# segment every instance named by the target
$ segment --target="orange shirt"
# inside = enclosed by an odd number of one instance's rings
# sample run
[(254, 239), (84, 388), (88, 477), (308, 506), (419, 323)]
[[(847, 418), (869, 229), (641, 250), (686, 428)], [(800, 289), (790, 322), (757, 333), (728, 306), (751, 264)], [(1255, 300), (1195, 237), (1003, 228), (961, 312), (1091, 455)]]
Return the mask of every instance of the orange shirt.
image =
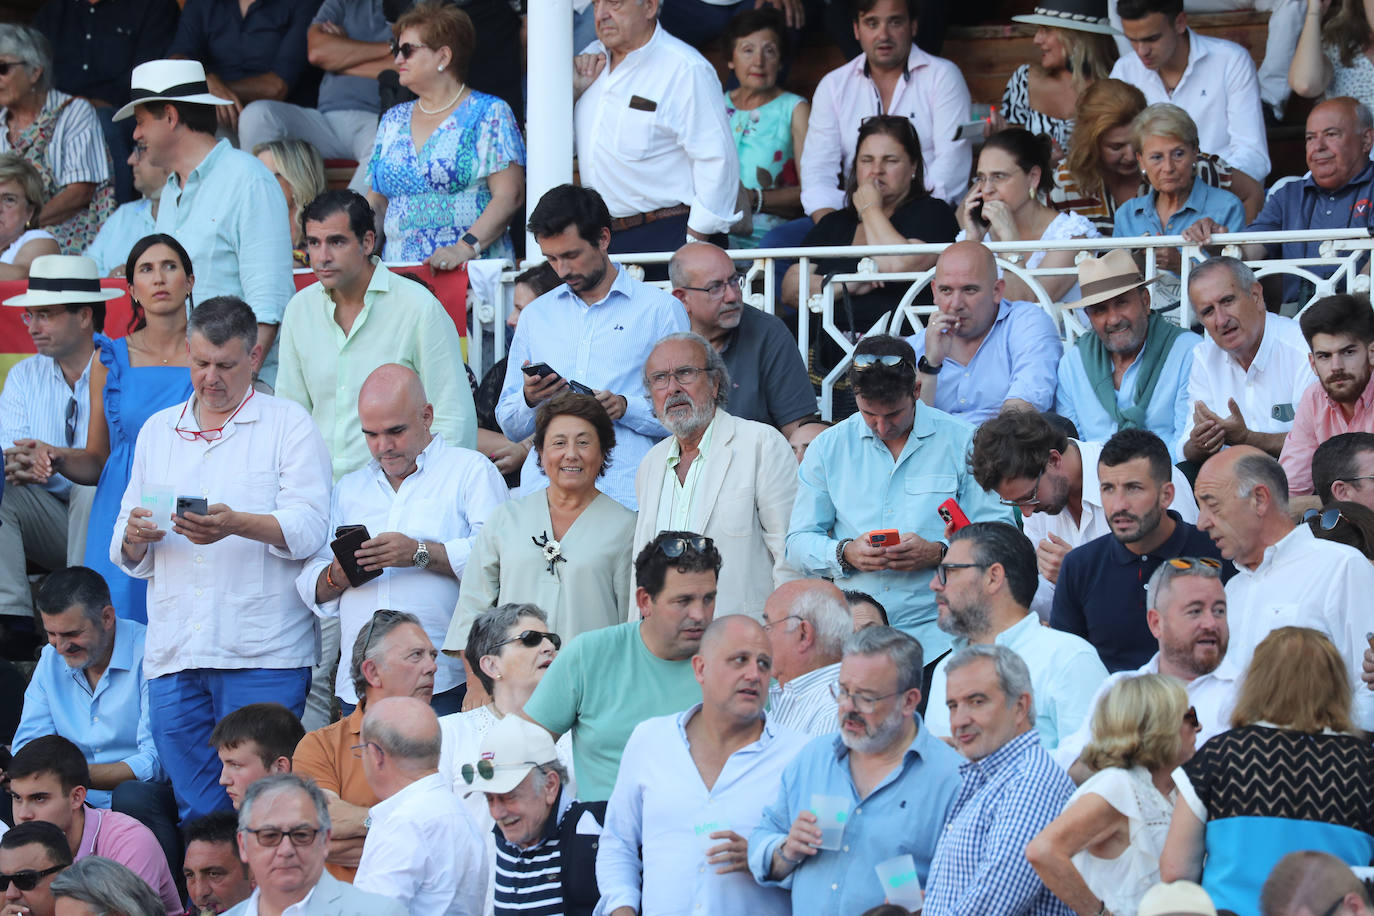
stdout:
[[(363, 717), (361, 704), (352, 714), (326, 727), (307, 733), (297, 745), (292, 762), (293, 772), (313, 780), (320, 789), (336, 793), (344, 802), (368, 808), (380, 802), (365, 779), (362, 758), (353, 754), (352, 747), (362, 743), (360, 734)], [(335, 878), (351, 883), (357, 869), (327, 862), (326, 867)]]

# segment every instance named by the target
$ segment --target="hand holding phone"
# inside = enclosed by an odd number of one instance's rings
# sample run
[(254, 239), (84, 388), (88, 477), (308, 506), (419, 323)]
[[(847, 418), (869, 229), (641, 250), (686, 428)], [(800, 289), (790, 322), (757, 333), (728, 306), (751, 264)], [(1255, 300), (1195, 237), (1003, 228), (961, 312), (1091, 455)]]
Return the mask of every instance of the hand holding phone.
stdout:
[(527, 363), (520, 367), (525, 376), (523, 383), (523, 395), (527, 405), (533, 407), (552, 396), (565, 387), (564, 379), (545, 362)]
[(184, 516), (188, 513), (204, 516), (209, 515), (208, 500), (204, 498), (178, 496), (176, 500), (175, 515)]
[(347, 525), (336, 528), (336, 537), (330, 544), (331, 549), (338, 561), (350, 586), (356, 588), (382, 575), (382, 569), (363, 570), (354, 554), (366, 540), (370, 540), (370, 535), (365, 525)]
[(870, 546), (877, 547), (889, 547), (896, 546), (900, 541), (900, 533), (895, 529), (881, 529), (870, 532), (864, 536)]
[(950, 532), (957, 531), (970, 524), (970, 520), (962, 510), (954, 498), (949, 498), (938, 506), (937, 512)]

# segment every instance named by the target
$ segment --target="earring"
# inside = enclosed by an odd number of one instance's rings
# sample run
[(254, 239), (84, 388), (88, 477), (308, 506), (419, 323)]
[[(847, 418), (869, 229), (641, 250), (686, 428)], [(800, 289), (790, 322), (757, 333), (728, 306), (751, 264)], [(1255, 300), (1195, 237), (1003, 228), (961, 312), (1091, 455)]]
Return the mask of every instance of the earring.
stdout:
[(1029, 199), (1033, 200), (1037, 200), (1037, 190), (1033, 187), (1028, 189)]
[(445, 68), (445, 65), (439, 65), (437, 69), (438, 69), (438, 72), (443, 72)]

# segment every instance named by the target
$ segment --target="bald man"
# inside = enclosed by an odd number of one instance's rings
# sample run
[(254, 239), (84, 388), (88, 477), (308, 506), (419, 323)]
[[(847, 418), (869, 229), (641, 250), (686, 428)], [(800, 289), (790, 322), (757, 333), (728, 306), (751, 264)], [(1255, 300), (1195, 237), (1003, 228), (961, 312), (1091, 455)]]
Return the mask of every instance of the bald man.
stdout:
[(1008, 301), (992, 252), (979, 242), (970, 240), (952, 244), (938, 258), (932, 287), (938, 311), (931, 315), (925, 331), (907, 338), (917, 355), (922, 402), (977, 425), (1008, 407), (1044, 411), (1053, 408), (1057, 379), (1057, 366), (1064, 349), (1052, 319), (1034, 303)]
[(1257, 645), (1273, 630), (1285, 626), (1311, 627), (1328, 636), (1344, 660), (1354, 699), (1354, 721), (1361, 729), (1374, 729), (1374, 692), (1363, 688), (1360, 679), (1367, 632), (1374, 631), (1374, 611), (1368, 599), (1374, 592), (1374, 568), (1360, 551), (1334, 541), (1316, 538), (1309, 524), (1294, 526), (1289, 515), (1287, 478), (1277, 459), (1253, 446), (1243, 445), (1226, 449), (1209, 458), (1200, 471), (1194, 489), (1199, 505), (1198, 528), (1210, 536), (1224, 557), (1234, 563), (1237, 572), (1226, 585), (1230, 642), (1218, 673), (1239, 684)]
[(763, 916), (791, 916), (791, 894), (779, 887), (758, 885), (747, 869), (747, 838), (759, 823), (763, 805), (773, 797), (783, 770), (809, 738), (774, 723), (764, 710), (772, 664), (768, 633), (752, 617), (730, 614), (716, 619), (706, 630), (692, 664), (703, 702), (682, 713), (649, 719), (637, 726), (626, 746), (609, 805), (597, 860), (597, 879), (602, 895), (602, 911), (615, 916), (682, 909), (681, 890), (691, 887), (696, 905), (706, 912), (746, 912)]
[(742, 278), (733, 261), (716, 245), (692, 241), (677, 250), (668, 266), (673, 295), (684, 304), (693, 332), (706, 339), (719, 352), (729, 374), (728, 410), (735, 417), (773, 425), (788, 439), (802, 424), (817, 414), (817, 402), (811, 381), (793, 335), (780, 318), (744, 304)]
[[(358, 433), (373, 457), (367, 465), (345, 475), (334, 488), (331, 501), (331, 542), (307, 563), (296, 581), (299, 596), (322, 618), (339, 618), (342, 645), (350, 646), (377, 608), (400, 608), (415, 614), (432, 641), (442, 645), (458, 596), (460, 582), (473, 542), (490, 514), (509, 494), (496, 466), (474, 450), (447, 445), (442, 437), (431, 432), (434, 413), (418, 374), (406, 367), (388, 363), (373, 370), (361, 387), (357, 402)], [(465, 690), (462, 662), (441, 656), (435, 679), (433, 706), (440, 715), (460, 711)], [(347, 714), (359, 700), (345, 669), (340, 668), (334, 686)]]
[(488, 868), (486, 843), (467, 809), (437, 770), (442, 736), (435, 711), (419, 699), (399, 696), (386, 698), (368, 706), (361, 727), (363, 768), (367, 782), (380, 800), (370, 811), (371, 822), (354, 883), (355, 888), (398, 900), (408, 912), (450, 916), (482, 916)]
[(814, 736), (828, 734), (837, 730), (837, 705), (831, 690), (838, 677), (844, 642), (853, 629), (852, 613), (843, 592), (830, 581), (819, 579), (802, 579), (783, 584), (770, 595), (764, 606), (765, 627), (768, 633), (776, 682), (770, 689), (770, 708), (773, 721)]
[(1262, 916), (1320, 916), (1338, 913), (1348, 916), (1374, 916), (1374, 903), (1369, 890), (1345, 862), (1328, 853), (1308, 850), (1290, 853), (1281, 858), (1263, 885), (1259, 903)]

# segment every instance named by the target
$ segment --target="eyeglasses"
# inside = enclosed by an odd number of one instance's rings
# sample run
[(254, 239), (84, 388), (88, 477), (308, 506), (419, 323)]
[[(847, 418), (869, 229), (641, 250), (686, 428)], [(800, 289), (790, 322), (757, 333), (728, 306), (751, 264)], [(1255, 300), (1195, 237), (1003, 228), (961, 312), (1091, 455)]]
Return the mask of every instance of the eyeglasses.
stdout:
[(973, 176), (971, 183), (974, 187), (988, 185), (999, 186), (1014, 177), (1014, 173), (1000, 172), (994, 172), (990, 173), (978, 173)]
[(1339, 898), (1329, 907), (1322, 912), (1321, 916), (1333, 916), (1344, 907), (1347, 895), (1343, 895)]
[(281, 842), (282, 838), (288, 836), (292, 845), (298, 848), (312, 846), (321, 830), (316, 827), (299, 826), (286, 831), (274, 827), (254, 828), (243, 828), (242, 832), (252, 834), (261, 846), (271, 848), (277, 847)]
[[(34, 889), (42, 878), (65, 869), (66, 865), (56, 865), (43, 870), (25, 870), (12, 874), (0, 874), (0, 892), (6, 891), (12, 881), (19, 891), (30, 891)], [(4, 71), (0, 71), (1, 76)]]
[(966, 563), (941, 563), (936, 566), (936, 577), (940, 585), (943, 586), (947, 584), (948, 570), (953, 569), (972, 568), (976, 568), (980, 569), (987, 568), (988, 564)]
[(1197, 715), (1195, 707), (1191, 706), (1185, 711), (1183, 718), (1184, 723), (1194, 729), (1201, 729), (1200, 722)]
[(370, 746), (376, 747), (379, 753), (385, 755), (385, 751), (378, 745), (374, 742), (369, 741), (365, 741), (361, 743), (350, 747), (353, 757), (359, 759), (362, 757), (362, 750)]
[(526, 630), (515, 636), (496, 644), (492, 649), (495, 650), (515, 642), (519, 642), (530, 649), (538, 646), (547, 638), (555, 650), (561, 649), (561, 637), (555, 633), (546, 631)]
[(863, 371), (878, 365), (888, 368), (896, 368), (903, 365), (910, 366), (910, 362), (904, 357), (899, 355), (882, 355), (867, 353), (855, 355), (851, 361), (856, 370)]
[(872, 713), (879, 702), (897, 695), (903, 691), (896, 691), (882, 696), (871, 696), (859, 693), (852, 693), (837, 683), (831, 683), (828, 689), (837, 703), (846, 702), (850, 703), (856, 711), (865, 714)]
[(1038, 497), (1038, 487), (1043, 477), (1044, 471), (1043, 468), (1036, 478), (1034, 487), (1028, 496), (1016, 500), (998, 499), (1001, 505), (1015, 508), (1030, 507), (1036, 506), (1040, 504)]
[(219, 427), (205, 430), (194, 430), (183, 428), (182, 423), (191, 402), (189, 398), (184, 407), (174, 431), (186, 441), (193, 441), (201, 439), (207, 442), (212, 442), (221, 438), (224, 430), (234, 418), (253, 397), (255, 390), (250, 387), (248, 394), (240, 404)]
[[(32, 326), (38, 324), (49, 324), (65, 314), (74, 313), (77, 309), (61, 306), (54, 306), (37, 309), (26, 309), (21, 315), (21, 319), (25, 326)], [(0, 200), (1, 205), (4, 200)]]
[(711, 300), (719, 300), (723, 298), (730, 287), (742, 291), (746, 278), (744, 274), (735, 271), (728, 279), (714, 281), (704, 287), (683, 286), (682, 289), (705, 292)]
[(793, 614), (789, 614), (776, 621), (763, 623), (763, 628), (766, 632), (771, 630), (771, 628), (782, 624), (788, 620), (795, 619), (799, 620), (803, 619), (799, 615)]
[(0, 61), (0, 77), (7, 76), (14, 68), (23, 68), (27, 65), (22, 61)]
[(680, 386), (685, 387), (694, 383), (701, 374), (707, 371), (705, 368), (692, 366), (682, 366), (670, 372), (656, 372), (648, 375), (648, 381), (652, 390), (662, 390), (668, 387), (670, 380), (675, 380)]
[(408, 61), (418, 50), (427, 49), (428, 45), (407, 43), (400, 44), (393, 39), (390, 44), (390, 54), (393, 59), (399, 54), (403, 59)]
[(1171, 567), (1180, 570), (1185, 570), (1203, 567), (1213, 569), (1220, 569), (1222, 565), (1221, 561), (1210, 557), (1201, 557), (1195, 558), (1185, 557), (1171, 558), (1166, 561)]
[(497, 770), (516, 769), (526, 767), (534, 767), (542, 769), (543, 764), (533, 761), (525, 761), (516, 763), (494, 764), (488, 759), (479, 759), (475, 764), (464, 764), (460, 770), (460, 774), (466, 783), (470, 785), (478, 778), (488, 781), (493, 779)]
[(1323, 510), (1319, 510), (1315, 508), (1308, 509), (1303, 516), (1303, 523), (1309, 523), (1313, 518), (1317, 519), (1321, 530), (1326, 531), (1332, 530), (1340, 520), (1344, 517), (1340, 509), (1334, 507)]
[(659, 542), (658, 548), (663, 554), (671, 559), (679, 558), (689, 549), (697, 553), (703, 553), (712, 547), (712, 541), (709, 537), (699, 536), (669, 538)]

